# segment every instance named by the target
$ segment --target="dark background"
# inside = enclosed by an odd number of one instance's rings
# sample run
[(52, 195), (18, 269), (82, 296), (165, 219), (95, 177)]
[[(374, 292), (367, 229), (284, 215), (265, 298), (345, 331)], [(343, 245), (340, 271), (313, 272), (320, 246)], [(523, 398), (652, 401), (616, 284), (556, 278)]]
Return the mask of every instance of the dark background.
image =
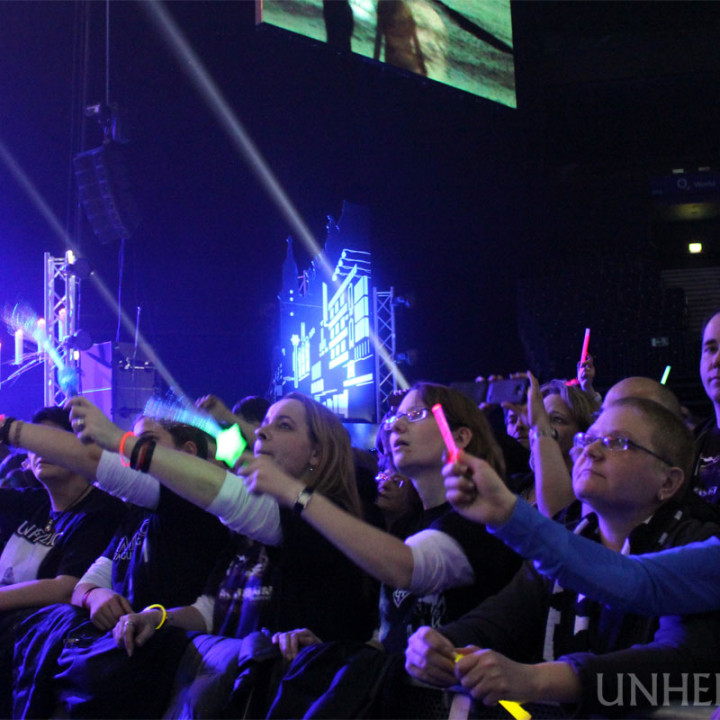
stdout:
[[(513, 2), (518, 110), (513, 110), (277, 30), (254, 27), (252, 2), (174, 2), (167, 5), (313, 232), (323, 242), (326, 213), (338, 217), (344, 199), (370, 207), (376, 287), (415, 295), (415, 307), (397, 311), (398, 350), (417, 349), (417, 364), (404, 370), (408, 378), (447, 382), (529, 367), (544, 378), (572, 377), (586, 327), (590, 327), (601, 387), (629, 373), (660, 376), (666, 363), (674, 364), (670, 384), (690, 404), (702, 397), (697, 378), (697, 318), (718, 296), (718, 223), (711, 200), (709, 217), (688, 223), (660, 218), (650, 195), (650, 182), (676, 168), (718, 167), (720, 42), (718, 4), (710, 2)], [(130, 143), (123, 148), (144, 223), (126, 244), (122, 304), (131, 317), (142, 306), (141, 329), (188, 396), (214, 392), (228, 401), (268, 390), (277, 326), (277, 299), (289, 228), (177, 64), (139, 3), (111, 3), (110, 98), (128, 109)], [(77, 214), (71, 156), (103, 141), (99, 124), (81, 118), (82, 104), (105, 98), (105, 2), (0, 2), (0, 140), (26, 172), (99, 275), (117, 297), (119, 243), (101, 245)], [(0, 304), (23, 301), (42, 308), (42, 252), (60, 256), (65, 249), (4, 164), (0, 163)], [(114, 339), (117, 319), (88, 281), (83, 284), (80, 325), (98, 342)], [(27, 414), (42, 403), (41, 370), (36, 368), (0, 391), (0, 410)], [(86, 91), (75, 53), (80, 14), (90, 12), (91, 24)], [(702, 277), (698, 301), (669, 284), (662, 272), (675, 269), (696, 289)], [(12, 373), (12, 337), (2, 331), (2, 378)], [(698, 259), (684, 254), (684, 242), (702, 235), (707, 252)], [(670, 339), (667, 347), (651, 346), (657, 335)]]

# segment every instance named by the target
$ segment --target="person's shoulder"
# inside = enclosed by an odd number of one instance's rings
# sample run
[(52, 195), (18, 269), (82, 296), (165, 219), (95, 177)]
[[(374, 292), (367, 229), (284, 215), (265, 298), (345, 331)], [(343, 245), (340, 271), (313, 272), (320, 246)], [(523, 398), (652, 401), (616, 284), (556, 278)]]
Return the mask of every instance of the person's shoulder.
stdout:
[(124, 501), (109, 494), (98, 488), (93, 486), (92, 491), (88, 494), (87, 503), (83, 509), (89, 512), (101, 512), (115, 516), (119, 518), (126, 514), (128, 506)]

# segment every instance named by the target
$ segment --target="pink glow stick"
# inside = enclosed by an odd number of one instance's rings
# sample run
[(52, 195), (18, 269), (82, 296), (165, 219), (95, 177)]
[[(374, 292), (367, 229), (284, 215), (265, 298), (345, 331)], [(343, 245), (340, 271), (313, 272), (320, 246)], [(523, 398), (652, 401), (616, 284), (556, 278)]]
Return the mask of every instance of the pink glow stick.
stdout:
[(580, 363), (581, 367), (587, 358), (590, 338), (590, 328), (586, 328), (585, 333), (581, 356)]
[(436, 420), (440, 431), (446, 446), (449, 453), (449, 461), (454, 463), (457, 459), (458, 449), (445, 415), (441, 404), (437, 403), (431, 409)]

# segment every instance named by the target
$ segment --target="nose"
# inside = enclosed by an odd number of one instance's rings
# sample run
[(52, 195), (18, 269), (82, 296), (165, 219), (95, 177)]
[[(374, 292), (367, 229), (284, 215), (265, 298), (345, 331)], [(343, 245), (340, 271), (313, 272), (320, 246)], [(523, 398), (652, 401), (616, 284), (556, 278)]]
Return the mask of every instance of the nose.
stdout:
[[(407, 429), (408, 423), (406, 416), (402, 415), (404, 416), (396, 417), (390, 429), (390, 432), (397, 432), (401, 431), (403, 432)], [(402, 423), (402, 425), (399, 424)]]
[(592, 442), (587, 445), (583, 447), (582, 452), (594, 458), (602, 456), (604, 447), (602, 443), (600, 437), (596, 437)]
[(255, 435), (257, 439), (263, 440), (267, 440), (269, 436), (267, 430), (267, 426), (261, 426), (255, 429)]

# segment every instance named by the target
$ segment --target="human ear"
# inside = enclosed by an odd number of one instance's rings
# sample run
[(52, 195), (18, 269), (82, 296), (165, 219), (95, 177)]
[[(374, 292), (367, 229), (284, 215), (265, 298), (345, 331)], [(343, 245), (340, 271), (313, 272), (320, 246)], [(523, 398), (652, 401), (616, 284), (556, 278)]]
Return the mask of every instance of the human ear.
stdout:
[(472, 433), (469, 428), (463, 426), (452, 432), (455, 440), (456, 444), (459, 448), (464, 449), (468, 446), (472, 438)]
[(683, 470), (678, 467), (671, 467), (667, 469), (665, 478), (658, 491), (658, 499), (663, 502), (675, 496), (683, 486), (685, 478)]

